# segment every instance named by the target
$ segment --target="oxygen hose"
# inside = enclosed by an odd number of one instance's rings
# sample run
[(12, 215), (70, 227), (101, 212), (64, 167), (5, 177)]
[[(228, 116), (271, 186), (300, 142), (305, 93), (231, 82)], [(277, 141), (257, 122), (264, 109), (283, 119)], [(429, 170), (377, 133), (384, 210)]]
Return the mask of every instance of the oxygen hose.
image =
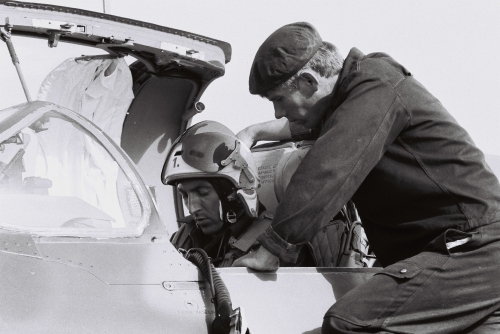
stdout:
[(185, 254), (185, 258), (189, 260), (199, 268), (205, 278), (208, 280), (211, 287), (212, 297), (213, 297), (212, 302), (214, 302), (216, 311), (216, 316), (212, 324), (212, 332), (215, 334), (228, 334), (230, 330), (230, 326), (231, 320), (230, 316), (233, 311), (229, 291), (204, 250), (199, 248), (192, 248)]

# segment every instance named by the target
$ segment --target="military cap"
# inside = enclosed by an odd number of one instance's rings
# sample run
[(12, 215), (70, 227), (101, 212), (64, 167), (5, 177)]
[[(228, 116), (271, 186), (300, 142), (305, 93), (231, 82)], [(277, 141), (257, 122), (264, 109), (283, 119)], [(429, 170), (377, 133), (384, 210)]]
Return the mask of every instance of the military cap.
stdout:
[(300, 70), (314, 55), (322, 44), (322, 40), (315, 27), (306, 22), (298, 22), (283, 26), (271, 34), (260, 47), (257, 52), (252, 65), (249, 80), (249, 89), (251, 94), (258, 94), (262, 95), (281, 84), (285, 82)]

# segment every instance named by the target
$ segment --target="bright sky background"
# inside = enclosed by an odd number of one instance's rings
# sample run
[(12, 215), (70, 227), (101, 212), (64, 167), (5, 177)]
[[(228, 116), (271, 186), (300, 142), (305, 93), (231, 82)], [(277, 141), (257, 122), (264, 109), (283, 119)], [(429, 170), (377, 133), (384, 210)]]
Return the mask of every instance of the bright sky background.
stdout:
[[(274, 114), (271, 102), (248, 93), (248, 74), (255, 52), (268, 35), (284, 24), (300, 21), (307, 21), (315, 25), (324, 39), (337, 45), (345, 57), (353, 46), (365, 53), (381, 51), (389, 54), (402, 64), (442, 102), (456, 119), (467, 129), (478, 146), (487, 153), (500, 155), (500, 1), (386, 0), (323, 1), (269, 0), (192, 0), (188, 1), (146, 0), (106, 0), (108, 13), (188, 31), (228, 42), (233, 46), (233, 56), (226, 68), (226, 75), (212, 83), (201, 99), (207, 109), (193, 120), (213, 119), (224, 123), (236, 132), (252, 123), (272, 119)], [(47, 73), (66, 58), (88, 52), (75, 46), (60, 44), (57, 51), (47, 48), (34, 52), (33, 45), (46, 46), (46, 41), (14, 41), (33, 96)], [(1, 78), (0, 87), (2, 94), (0, 109), (23, 102), (24, 98), (5, 46), (0, 43)], [(102, 11), (102, 0), (64, 0), (54, 1), (46, 0), (52, 4)]]

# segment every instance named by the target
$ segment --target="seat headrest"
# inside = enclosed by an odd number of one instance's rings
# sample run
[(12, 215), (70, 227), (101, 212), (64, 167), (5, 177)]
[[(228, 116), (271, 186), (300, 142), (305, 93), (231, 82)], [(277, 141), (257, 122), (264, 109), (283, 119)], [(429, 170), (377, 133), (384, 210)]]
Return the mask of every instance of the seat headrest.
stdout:
[(298, 166), (315, 141), (302, 141), (300, 142), (274, 143), (266, 144), (253, 148), (252, 152), (257, 168), (259, 177), (261, 180), (261, 187), (257, 190), (260, 202), (265, 206), (267, 210), (274, 213), (278, 204), (283, 197), (291, 178)]

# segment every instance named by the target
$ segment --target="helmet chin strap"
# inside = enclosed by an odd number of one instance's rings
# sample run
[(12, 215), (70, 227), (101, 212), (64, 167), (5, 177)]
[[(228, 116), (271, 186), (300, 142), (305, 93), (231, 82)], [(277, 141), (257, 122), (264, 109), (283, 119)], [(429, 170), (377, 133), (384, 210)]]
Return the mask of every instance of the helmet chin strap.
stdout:
[(232, 224), (236, 223), (237, 219), (237, 214), (233, 211), (235, 210), (229, 210), (226, 214), (226, 220), (231, 224)]
[(222, 205), (222, 203), (219, 199), (219, 212), (221, 221), (231, 223), (229, 224), (233, 224), (236, 223), (237, 219), (237, 215), (233, 209), (232, 211), (232, 209), (227, 212), (226, 213), (224, 218), (224, 211)]
[(258, 200), (257, 193), (255, 190), (251, 189), (251, 190), (240, 189), (237, 191), (237, 195), (240, 199), (241, 197), (241, 201), (244, 205), (247, 213), (250, 217), (258, 217)]
[(219, 199), (219, 210), (220, 220), (223, 221), (224, 221), (223, 210), (221, 201)]

